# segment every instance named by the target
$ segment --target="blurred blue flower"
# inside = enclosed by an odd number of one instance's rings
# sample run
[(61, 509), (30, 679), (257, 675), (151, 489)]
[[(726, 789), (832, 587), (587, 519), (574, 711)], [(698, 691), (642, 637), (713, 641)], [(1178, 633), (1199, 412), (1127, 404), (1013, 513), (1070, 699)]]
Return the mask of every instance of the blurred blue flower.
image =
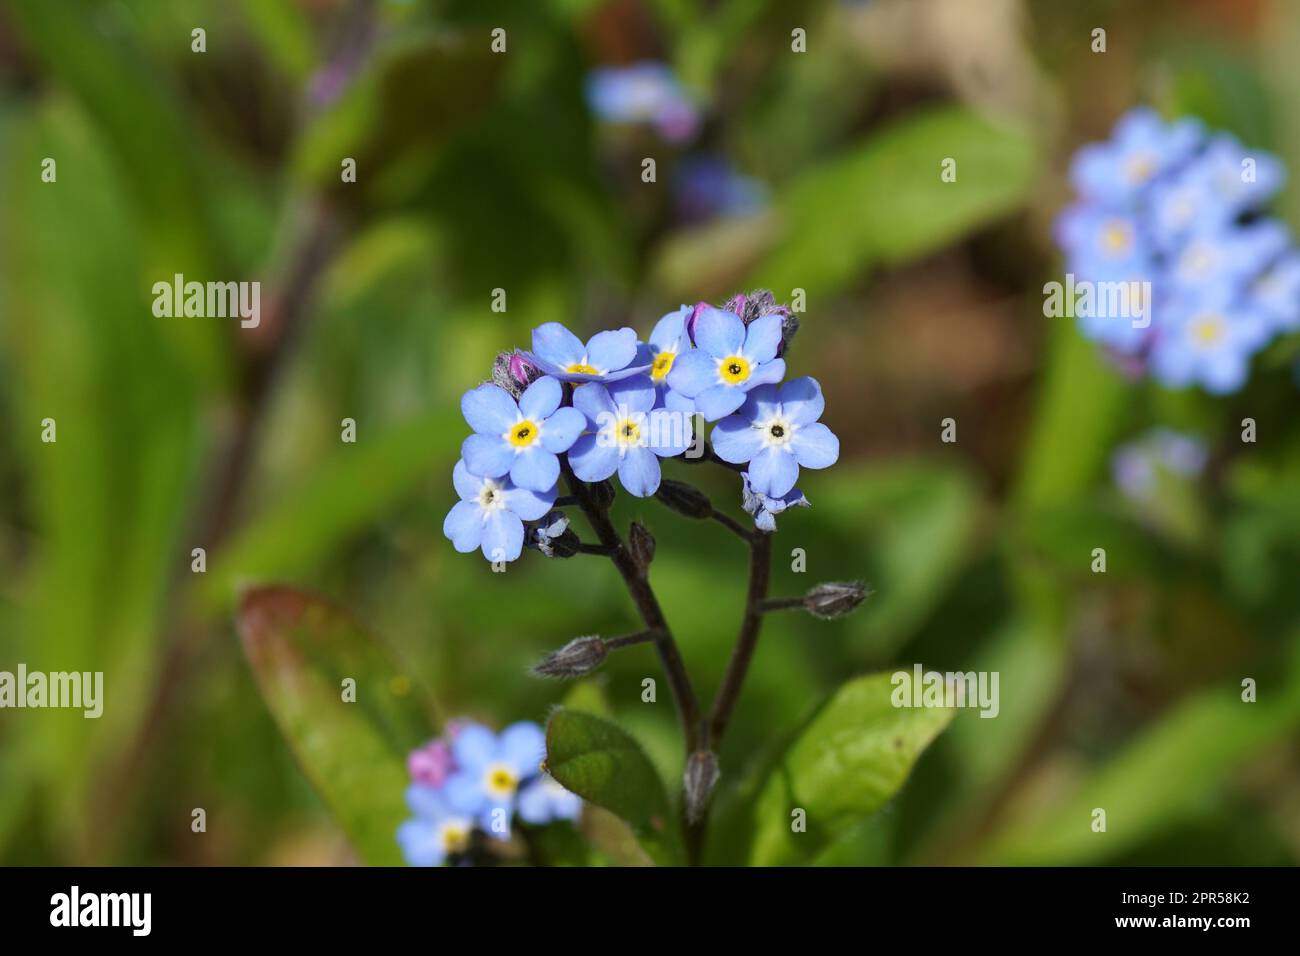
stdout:
[(586, 96), (592, 111), (602, 120), (621, 123), (644, 123), (653, 125), (664, 138), (674, 142), (682, 142), (692, 137), (699, 127), (699, 113), (668, 65), (651, 61), (645, 61), (625, 67), (603, 67), (591, 71), (586, 82)]
[(475, 433), (464, 440), (460, 451), (470, 473), (487, 478), (497, 478), (507, 474), (516, 486), (538, 492), (549, 491), (556, 483), (560, 473), (558, 454), (567, 451), (582, 431), (585, 421), (581, 413), (570, 407), (560, 408), (564, 390), (556, 379), (542, 376), (526, 388), (517, 403), (504, 388), (491, 384), (484, 384), (466, 393), (462, 399), (462, 412)]
[(691, 443), (690, 414), (657, 407), (656, 389), (648, 376), (639, 377), (609, 384), (589, 383), (574, 389), (573, 404), (587, 417), (589, 430), (581, 436), (570, 450), (568, 457), (575, 475), (584, 482), (602, 481), (617, 472), (622, 486), (635, 497), (654, 495), (662, 479), (659, 458), (682, 454)]
[(498, 839), (509, 837), (509, 820), (515, 810), (515, 801), (521, 787), (541, 773), (540, 764), (545, 754), (545, 738), (542, 729), (534, 722), (518, 722), (507, 727), (498, 735), (482, 724), (470, 724), (460, 730), (451, 745), (456, 769), (445, 781), (441, 793), (447, 807), (475, 820), (484, 831)]
[(469, 847), (475, 821), (469, 816), (453, 810), (436, 787), (421, 783), (414, 783), (406, 790), (406, 802), (416, 818), (402, 823), (397, 830), (397, 841), (408, 864), (427, 867), (442, 865), (449, 856), (465, 852)]
[(738, 173), (728, 160), (719, 156), (694, 156), (683, 159), (674, 172), (674, 203), (679, 217), (689, 223), (700, 223), (718, 217), (751, 215), (763, 210), (767, 204), (768, 194), (765, 185), (757, 179)]
[(559, 322), (548, 322), (535, 329), (532, 336), (533, 351), (529, 357), (542, 371), (563, 381), (574, 382), (613, 381), (646, 371), (646, 367), (633, 364), (638, 355), (637, 338), (634, 330), (626, 327), (597, 333), (585, 344)]
[(824, 401), (820, 385), (809, 376), (790, 380), (785, 386), (766, 385), (757, 387), (749, 393), (739, 413), (721, 420), (712, 433), (713, 450), (725, 461), (738, 464), (748, 463), (747, 484), (754, 493), (775, 499), (782, 498), (792, 491), (801, 467), (820, 469), (834, 464), (839, 454), (839, 440), (828, 428), (818, 421), (824, 409)]
[(517, 810), (519, 818), (528, 824), (539, 825), (559, 820), (576, 820), (581, 813), (582, 801), (579, 796), (566, 789), (549, 775), (544, 773), (535, 780), (523, 788), (518, 795)]
[(1163, 121), (1151, 110), (1138, 109), (1121, 118), (1109, 143), (1085, 145), (1077, 154), (1070, 173), (1082, 197), (1059, 216), (1055, 232), (1073, 288), (1094, 292), (1094, 303), (1123, 301), (1100, 287), (1128, 284), (1128, 309), (1072, 309), (1083, 335), (1107, 347), (1120, 363), (1149, 373), (1167, 387), (1198, 386), (1217, 395), (1239, 390), (1248, 379), (1252, 357), (1275, 335), (1300, 326), (1300, 261), (1293, 255), (1290, 231), (1277, 220), (1259, 216), (1260, 205), (1274, 195), (1285, 179), (1285, 168), (1274, 155), (1247, 150), (1231, 135), (1207, 135), (1197, 120)]
[(1136, 108), (1117, 121), (1110, 141), (1086, 145), (1077, 152), (1071, 166), (1071, 179), (1076, 189), (1088, 200), (1121, 207), (1131, 202), (1156, 178), (1184, 160), (1201, 144), (1204, 129), (1198, 120), (1186, 119), (1167, 125), (1155, 111), (1148, 108)]
[(1202, 473), (1208, 460), (1208, 450), (1200, 439), (1167, 428), (1157, 427), (1135, 440), (1123, 445), (1115, 451), (1111, 461), (1112, 478), (1124, 495), (1134, 501), (1145, 502), (1159, 492), (1158, 480), (1161, 471), (1184, 478), (1193, 478)]
[(549, 511), (556, 498), (554, 487), (545, 493), (516, 487), (508, 478), (486, 478), (472, 474), (462, 459), (453, 469), (453, 485), (462, 500), (452, 507), (444, 522), (443, 532), (452, 542), (457, 551), (467, 553), (479, 548), (489, 561), (512, 561), (518, 558), (522, 550), (524, 532), (522, 520), (537, 520)]
[(694, 341), (697, 348), (677, 357), (666, 381), (670, 388), (695, 401), (696, 408), (709, 421), (715, 421), (735, 411), (744, 403), (746, 394), (754, 387), (780, 381), (785, 372), (785, 362), (776, 355), (782, 343), (782, 321), (779, 315), (764, 315), (747, 326), (738, 315), (708, 306), (694, 317)]

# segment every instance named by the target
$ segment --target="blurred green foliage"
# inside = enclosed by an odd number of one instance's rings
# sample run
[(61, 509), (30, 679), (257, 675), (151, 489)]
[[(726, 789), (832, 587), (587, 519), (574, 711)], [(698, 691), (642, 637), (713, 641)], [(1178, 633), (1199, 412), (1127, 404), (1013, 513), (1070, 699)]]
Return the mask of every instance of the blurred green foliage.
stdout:
[[(0, 712), (0, 859), (7, 863), (392, 863), (385, 835), (400, 813), (400, 752), (420, 735), (386, 711), (323, 727), (293, 709), (343, 673), (328, 644), (298, 659), (304, 632), (277, 632), (271, 643), (315, 676), (266, 704), (232, 623), (241, 592), (276, 581), (324, 594), (393, 650), (392, 672), (433, 693), (441, 716), (543, 721), (566, 689), (525, 677), (527, 665), (579, 633), (625, 633), (635, 617), (615, 573), (592, 558), (548, 562), (531, 553), (505, 575), (453, 551), (440, 533), (461, 436), (457, 399), (539, 323), (556, 319), (585, 334), (617, 321), (642, 331), (671, 307), (760, 285), (808, 301), (790, 361), (822, 382), (842, 462), (801, 483), (814, 507), (782, 516), (773, 593), (796, 594), (817, 580), (864, 577), (875, 595), (855, 616), (826, 624), (789, 613), (770, 617), (724, 752), (719, 806), (738, 811), (713, 837), (763, 863), (1296, 863), (1300, 858), (1300, 590), (1300, 449), (1293, 344), (1260, 363), (1250, 389), (1225, 401), (1128, 382), (1062, 321), (1042, 318), (1040, 288), (1058, 269), (1049, 237), (1070, 152), (1137, 101), (1197, 114), (1300, 167), (1300, 13), (1289, 2), (997, 3), (953, 29), (937, 29), (934, 3), (657, 0), (244, 0), (6, 1), (0, 29), (0, 669), (104, 670), (107, 702), (101, 721), (58, 710)], [(745, 559), (734, 540), (622, 495), (614, 517), (646, 522), (659, 540), (652, 576), (696, 683), (709, 696), (720, 682), (743, 600)], [(643, 705), (639, 682), (660, 672), (649, 648), (622, 650), (566, 701), (565, 719), (621, 728), (617, 751), (675, 787), (684, 758), (669, 704)], [(671, 145), (647, 130), (600, 125), (587, 112), (582, 81), (593, 66), (641, 59), (672, 62), (707, 116), (696, 143)], [(888, 713), (851, 705), (866, 676), (918, 661), (937, 670), (998, 670), (1000, 715)], [(1138, 507), (1117, 492), (1107, 470), (1116, 445), (1157, 423), (1202, 436), (1212, 452), (1208, 473)], [(721, 155), (770, 190), (763, 211), (685, 223), (673, 204), (674, 172), (695, 151)], [(150, 287), (173, 276), (263, 282), (263, 327), (252, 334), (231, 320), (154, 318)], [(625, 830), (596, 812), (586, 828), (600, 858), (551, 835), (553, 861), (632, 860)], [(804, 844), (790, 837), (783, 785), (821, 815)], [(905, 745), (884, 782), (856, 762), (897, 731)], [(740, 514), (732, 480), (704, 479), (713, 500)], [(1300, 191), (1289, 189), (1277, 209), (1300, 222)], [(1087, 46), (1098, 22), (1109, 30), (1106, 55)], [(508, 53), (491, 53), (489, 31), (507, 28)], [(938, 441), (943, 417), (958, 421), (956, 444)], [(1092, 808), (1108, 808), (1107, 834), (1090, 830)], [(1240, 442), (1242, 418), (1257, 420), (1258, 443)], [(644, 156), (658, 159), (657, 183), (639, 179)], [(1107, 573), (1089, 571), (1094, 547), (1107, 548)], [(943, 158), (957, 158), (957, 182), (939, 181)], [(808, 53), (791, 53), (793, 28), (807, 30)], [(357, 422), (356, 444), (339, 441), (344, 417)], [(1257, 682), (1258, 703), (1241, 702), (1242, 679)], [(357, 182), (340, 180), (342, 159), (356, 159)], [(207, 52), (191, 52), (193, 28), (206, 29)], [(195, 807), (207, 810), (207, 833), (190, 830)], [(57, 183), (41, 181), (44, 158), (57, 160)], [(206, 572), (190, 570), (197, 546), (208, 548)]]

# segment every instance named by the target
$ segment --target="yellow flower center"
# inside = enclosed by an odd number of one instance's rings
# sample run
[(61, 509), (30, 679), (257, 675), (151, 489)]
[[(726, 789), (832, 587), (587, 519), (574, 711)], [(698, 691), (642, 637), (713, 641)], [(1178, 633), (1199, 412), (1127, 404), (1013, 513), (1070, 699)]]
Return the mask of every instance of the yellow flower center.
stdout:
[(539, 427), (530, 420), (524, 420), (515, 424), (508, 434), (509, 443), (517, 448), (526, 448), (535, 441), (539, 433)]
[(495, 764), (487, 770), (484, 781), (484, 787), (488, 794), (494, 798), (500, 799), (512, 796), (518, 786), (518, 779), (511, 768), (503, 764)]
[(1107, 252), (1118, 255), (1127, 251), (1131, 243), (1130, 231), (1124, 223), (1117, 221), (1112, 221), (1103, 229), (1102, 239), (1103, 245)]
[(730, 356), (722, 360), (719, 365), (719, 373), (724, 382), (732, 385), (742, 383), (749, 378), (751, 371), (749, 362), (741, 356)]
[(459, 822), (447, 822), (442, 828), (441, 835), (444, 852), (448, 854), (462, 853), (469, 848), (471, 828)]
[(620, 444), (629, 445), (634, 445), (639, 442), (640, 434), (640, 428), (638, 423), (630, 418), (624, 418), (617, 422), (615, 428), (615, 434), (616, 438)]
[(599, 374), (598, 370), (589, 364), (581, 363), (572, 363), (566, 367), (566, 371), (571, 374), (585, 374), (594, 375)]
[(656, 382), (662, 381), (670, 371), (673, 365), (675, 358), (675, 353), (671, 352), (662, 352), (657, 354), (652, 363), (651, 370), (651, 377)]
[(1219, 343), (1223, 336), (1223, 320), (1218, 316), (1209, 316), (1197, 321), (1192, 330), (1194, 341), (1203, 348), (1212, 348)]

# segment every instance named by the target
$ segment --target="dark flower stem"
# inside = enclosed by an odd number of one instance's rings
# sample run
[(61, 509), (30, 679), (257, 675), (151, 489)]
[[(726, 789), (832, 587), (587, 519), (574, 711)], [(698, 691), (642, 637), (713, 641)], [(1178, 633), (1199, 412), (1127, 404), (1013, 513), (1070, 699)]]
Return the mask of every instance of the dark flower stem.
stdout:
[(653, 630), (646, 630), (605, 640), (604, 643), (607, 650), (613, 650), (624, 647), (653, 641), (658, 638), (660, 632)]
[(608, 545), (602, 544), (580, 543), (579, 548), (580, 553), (613, 557), (615, 553), (616, 549)]
[(805, 605), (805, 597), (787, 597), (785, 598), (770, 598), (763, 601), (761, 605), (761, 610), (765, 612), (789, 609), (803, 608)]
[(655, 632), (654, 643), (667, 677), (681, 724), (688, 755), (698, 749), (703, 728), (700, 706), (674, 639), (653, 590), (627, 549), (606, 513), (593, 500), (589, 486), (577, 479), (565, 462), (563, 467), (567, 484), (601, 544), (610, 550), (609, 556), (622, 577), (647, 629)]
[(755, 535), (749, 531), (728, 515), (715, 509), (712, 511), (711, 518), (727, 528), (743, 540), (751, 543)]
[(769, 534), (757, 533), (750, 538), (750, 562), (747, 600), (738, 638), (711, 713), (709, 725), (709, 737), (711, 746), (715, 751), (719, 749), (731, 716), (735, 707), (758, 641), (770, 575), (771, 541)]

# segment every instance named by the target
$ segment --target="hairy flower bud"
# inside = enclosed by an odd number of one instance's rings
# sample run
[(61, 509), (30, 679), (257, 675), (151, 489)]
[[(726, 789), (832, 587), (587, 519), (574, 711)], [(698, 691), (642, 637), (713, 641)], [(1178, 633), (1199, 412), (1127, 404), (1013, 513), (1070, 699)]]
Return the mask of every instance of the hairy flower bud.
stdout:
[(720, 774), (717, 755), (710, 751), (696, 751), (689, 756), (684, 773), (685, 810), (689, 822), (695, 823), (702, 819)]
[(809, 590), (803, 598), (803, 607), (817, 618), (830, 619), (842, 616), (852, 611), (864, 601), (868, 593), (863, 582), (824, 582)]
[(697, 519), (705, 519), (711, 516), (713, 509), (707, 496), (690, 484), (672, 479), (663, 479), (655, 496), (670, 509), (686, 517)]
[(782, 339), (777, 355), (781, 355), (799, 329), (799, 321), (790, 308), (777, 302), (772, 292), (763, 288), (749, 292), (735, 295), (720, 307), (739, 316), (746, 326), (762, 316), (777, 315), (781, 317)]
[(655, 538), (640, 522), (633, 522), (630, 528), (628, 543), (630, 554), (640, 570), (644, 574), (654, 558), (656, 546)]
[(560, 678), (570, 678), (582, 676), (597, 668), (604, 661), (608, 651), (605, 642), (597, 635), (576, 638), (544, 658), (531, 669), (537, 676)]
[(542, 376), (542, 371), (519, 351), (500, 352), (494, 361), (491, 378), (492, 382), (505, 390), (517, 399), (528, 386)]

